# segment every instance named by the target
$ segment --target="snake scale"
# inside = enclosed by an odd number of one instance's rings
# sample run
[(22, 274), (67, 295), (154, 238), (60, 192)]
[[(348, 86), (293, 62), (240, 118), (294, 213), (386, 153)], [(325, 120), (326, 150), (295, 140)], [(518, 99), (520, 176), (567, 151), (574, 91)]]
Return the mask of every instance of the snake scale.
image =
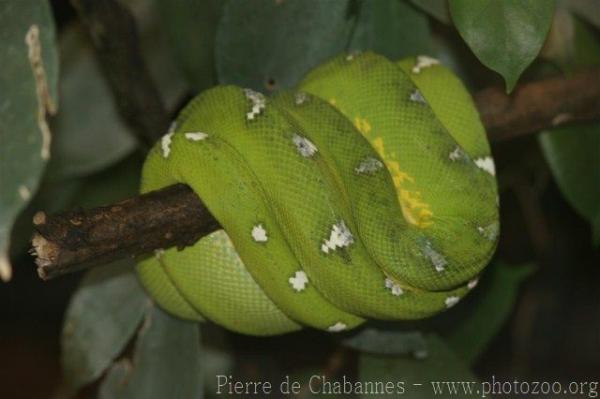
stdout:
[(273, 335), (310, 327), (332, 332), (351, 330), (369, 319), (400, 320), (426, 318), (454, 305), (476, 285), (478, 276), (495, 250), (499, 228), (498, 201), (494, 167), (484, 129), (473, 103), (461, 82), (436, 60), (422, 55), (394, 62), (375, 53), (342, 54), (313, 69), (294, 90), (280, 92), (269, 98), (255, 91), (234, 86), (218, 86), (201, 93), (184, 108), (169, 131), (150, 152), (142, 170), (142, 193), (180, 182), (190, 186), (224, 228), (183, 249), (160, 250), (138, 261), (137, 271), (142, 284), (160, 306), (181, 318), (201, 321), (207, 319), (236, 332), (254, 335)]

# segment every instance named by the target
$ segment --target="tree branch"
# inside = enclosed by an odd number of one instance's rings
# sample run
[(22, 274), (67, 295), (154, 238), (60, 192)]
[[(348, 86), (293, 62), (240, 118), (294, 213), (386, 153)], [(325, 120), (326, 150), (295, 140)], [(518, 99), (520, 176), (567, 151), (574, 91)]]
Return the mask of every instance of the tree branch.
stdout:
[(148, 148), (166, 131), (170, 123), (169, 118), (160, 96), (142, 56), (139, 44), (135, 20), (128, 9), (115, 0), (71, 0), (79, 15), (93, 43), (97, 60), (110, 87), (118, 110), (121, 116), (141, 142)]
[[(40, 277), (46, 279), (121, 258), (148, 253), (158, 248), (181, 247), (191, 244), (201, 237), (219, 228), (218, 223), (190, 188), (184, 185), (175, 185), (164, 189), (129, 199), (109, 206), (68, 212), (52, 216), (39, 213), (33, 218), (36, 232), (33, 238), (33, 248)], [(581, 72), (569, 78), (557, 77), (522, 85), (509, 97), (500, 88), (489, 88), (475, 95), (476, 104), (491, 141), (494, 142), (522, 136), (569, 122), (585, 121), (600, 117), (600, 69)]]
[(107, 206), (84, 210), (72, 210), (59, 215), (49, 216), (39, 211), (34, 217), (33, 221), (36, 231), (32, 240), (39, 276), (44, 280), (63, 274), (126, 257), (131, 257), (150, 252), (158, 248), (181, 247), (192, 244), (201, 237), (219, 228), (218, 222), (211, 215), (193, 191), (187, 185), (177, 184)]
[(490, 141), (495, 142), (511, 139), (568, 123), (580, 122), (600, 118), (600, 67), (575, 74), (569, 78), (561, 77), (554, 77), (517, 86), (516, 90), (509, 96), (499, 87), (490, 88), (480, 91), (474, 97), (480, 116), (488, 134)]

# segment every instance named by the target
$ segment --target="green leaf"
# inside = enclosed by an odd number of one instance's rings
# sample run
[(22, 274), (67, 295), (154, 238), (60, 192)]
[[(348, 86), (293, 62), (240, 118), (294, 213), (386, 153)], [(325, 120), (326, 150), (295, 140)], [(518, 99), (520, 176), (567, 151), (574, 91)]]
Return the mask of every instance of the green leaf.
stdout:
[(0, 60), (3, 68), (0, 78), (0, 161), (0, 279), (7, 281), (11, 276), (11, 270), (8, 254), (11, 228), (17, 215), (25, 206), (38, 186), (40, 177), (50, 154), (50, 132), (46, 120), (46, 116), (55, 112), (57, 99), (58, 60), (55, 47), (55, 33), (51, 10), (46, 0), (33, 0), (24, 2), (0, 1)]
[(188, 80), (193, 89), (198, 92), (213, 85), (216, 80), (216, 73), (214, 65), (215, 42), (217, 23), (221, 9), (221, 3), (216, 0), (182, 0), (178, 1), (162, 0), (155, 0), (163, 26), (168, 34), (171, 50), (180, 69)]
[(394, 60), (411, 55), (420, 54), (429, 54), (432, 50), (431, 36), (427, 17), (405, 2), (396, 0), (362, 1), (350, 46), (350, 50), (372, 50)]
[(216, 62), (219, 81), (224, 84), (233, 84), (258, 90), (275, 90), (292, 87), (312, 68), (345, 49), (348, 43), (353, 25), (356, 20), (354, 2), (346, 0), (331, 1), (313, 0), (288, 0), (284, 1), (260, 0), (261, 1), (227, 2), (223, 8), (223, 13), (218, 29), (216, 43)]
[(575, 14), (580, 17), (586, 20), (590, 23), (594, 25), (595, 27), (600, 28), (600, 3), (596, 0), (564, 0), (561, 2), (567, 8)]
[(600, 245), (600, 122), (585, 125), (558, 127), (549, 132), (545, 132), (539, 135), (539, 139), (543, 152), (555, 179), (562, 193), (574, 209), (592, 225), (593, 241), (595, 245)]
[(63, 32), (60, 42), (61, 62), (61, 75), (60, 88), (61, 96), (60, 111), (51, 125), (56, 136), (52, 146), (53, 158), (49, 165), (49, 178), (57, 181), (69, 177), (84, 176), (102, 169), (122, 159), (136, 149), (137, 143), (118, 114), (109, 88), (97, 65), (87, 38), (77, 27), (72, 27)]
[(411, 3), (444, 24), (450, 25), (451, 23), (447, 0), (410, 0)]
[(540, 55), (543, 58), (552, 62), (567, 74), (571, 74), (578, 69), (600, 63), (600, 43), (592, 30), (584, 23), (574, 16), (566, 8), (562, 7), (557, 9), (550, 33)]
[(448, 345), (468, 363), (473, 364), (498, 332), (511, 313), (516, 302), (520, 285), (534, 270), (533, 265), (524, 265), (512, 266), (501, 263), (497, 263), (489, 267), (472, 299), (473, 307), (467, 310), (465, 318), (457, 321), (450, 326), (450, 332), (444, 335)]
[[(589, 221), (592, 227), (593, 243), (600, 246), (600, 122), (558, 127), (541, 133), (538, 137), (542, 150), (560, 190), (572, 207), (584, 218)], [(571, 73), (577, 69), (600, 64), (600, 44), (591, 30), (584, 24), (577, 19), (563, 14), (562, 20), (564, 25), (571, 26), (567, 29), (562, 28), (559, 32), (569, 31), (569, 35), (554, 34), (550, 37), (562, 36), (560, 40), (550, 40), (552, 51), (547, 52), (547, 57), (558, 64), (567, 73)]]
[(97, 379), (110, 365), (131, 338), (142, 320), (144, 313), (151, 303), (141, 288), (133, 271), (133, 260), (126, 260), (94, 269), (85, 276), (79, 288), (73, 296), (66, 313), (62, 336), (62, 354), (61, 359), (65, 376), (70, 387), (75, 390)]
[(133, 359), (124, 358), (115, 363), (109, 371), (99, 390), (99, 398), (123, 399), (152, 399), (175, 398), (188, 399), (199, 398), (203, 397), (202, 364), (199, 329), (197, 324), (172, 317), (157, 307), (151, 307), (146, 313), (145, 319), (137, 337)]
[[(386, 394), (379, 391), (379, 394), (371, 394), (363, 392), (365, 398), (389, 398), (393, 394), (402, 395), (413, 399), (433, 397), (434, 388), (432, 386), (432, 381), (458, 381), (473, 382), (477, 380), (460, 358), (453, 353), (442, 340), (433, 335), (429, 335), (426, 340), (428, 348), (427, 356), (421, 359), (417, 359), (410, 357), (400, 357), (378, 356), (366, 354), (362, 354), (359, 360), (358, 369), (359, 373), (358, 380), (365, 382), (391, 382), (395, 384), (391, 393)], [(470, 397), (464, 394), (460, 391), (462, 397)], [(447, 397), (443, 395), (439, 397)]]
[(393, 355), (397, 355), (401, 354), (406, 355), (410, 354), (418, 357), (427, 352), (426, 342), (422, 334), (417, 331), (402, 331), (386, 330), (369, 327), (360, 330), (355, 334), (350, 337), (343, 340), (342, 344), (358, 351), (375, 354)]
[(139, 31), (140, 47), (153, 81), (160, 94), (161, 99), (168, 111), (173, 111), (181, 106), (182, 101), (187, 97), (190, 88), (186, 79), (180, 72), (173, 55), (173, 44), (169, 41), (168, 28), (164, 27), (161, 17), (161, 11), (156, 5), (154, 1), (142, 0), (126, 0), (125, 5), (129, 7), (136, 21)]
[(476, 1), (466, 0), (449, 0), (451, 16), (460, 34), (480, 61), (489, 68), (501, 74), (505, 78), (507, 93), (513, 89), (520, 75), (539, 53), (551, 25), (554, 8), (554, 0), (480, 0)]

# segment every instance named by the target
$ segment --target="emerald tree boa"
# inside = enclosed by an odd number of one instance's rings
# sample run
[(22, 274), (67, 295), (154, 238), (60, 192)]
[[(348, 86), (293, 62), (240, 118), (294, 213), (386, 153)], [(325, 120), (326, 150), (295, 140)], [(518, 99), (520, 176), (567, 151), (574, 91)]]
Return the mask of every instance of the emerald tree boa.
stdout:
[(400, 320), (426, 318), (456, 304), (476, 285), (478, 276), (496, 248), (499, 227), (498, 202), (494, 166), (486, 136), (471, 98), (458, 79), (435, 59), (423, 56), (394, 62), (373, 53), (341, 55), (312, 70), (295, 89), (267, 97), (257, 92), (233, 86), (219, 86), (201, 93), (182, 110), (170, 132), (152, 149), (143, 167), (142, 193), (175, 183), (189, 184), (224, 228), (207, 236), (183, 250), (167, 249), (139, 261), (137, 269), (141, 282), (160, 306), (179, 317), (199, 321), (207, 319), (232, 330), (253, 335), (273, 335), (310, 327), (337, 333), (354, 328), (369, 319)]

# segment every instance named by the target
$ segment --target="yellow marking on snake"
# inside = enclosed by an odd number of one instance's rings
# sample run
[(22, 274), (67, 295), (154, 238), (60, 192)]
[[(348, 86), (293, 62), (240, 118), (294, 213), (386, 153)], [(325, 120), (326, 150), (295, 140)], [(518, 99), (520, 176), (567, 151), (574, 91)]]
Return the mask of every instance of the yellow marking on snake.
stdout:
[(433, 223), (432, 218), (433, 214), (430, 209), (428, 204), (424, 202), (421, 197), (421, 193), (417, 191), (413, 192), (403, 189), (399, 189), (399, 199), (403, 215), (408, 222), (421, 228), (425, 228), (431, 226)]
[(407, 173), (400, 170), (399, 162), (395, 161), (386, 160), (385, 162), (388, 169), (393, 179), (395, 187), (398, 188), (402, 185), (400, 184), (407, 182), (414, 183), (414, 178)]
[(433, 225), (433, 213), (430, 208), (429, 204), (423, 201), (420, 191), (412, 191), (402, 187), (403, 184), (410, 183), (416, 183), (413, 177), (400, 169), (400, 165), (397, 161), (388, 159), (386, 154), (383, 140), (380, 136), (372, 140), (372, 144), (374, 148), (383, 160), (392, 178), (395, 187), (398, 194), (398, 198), (404, 218), (407, 222), (421, 228), (425, 228)]
[(356, 116), (354, 120), (354, 124), (357, 129), (358, 130), (365, 136), (369, 134), (371, 132), (372, 128), (370, 124), (366, 118), (361, 118), (360, 116)]

